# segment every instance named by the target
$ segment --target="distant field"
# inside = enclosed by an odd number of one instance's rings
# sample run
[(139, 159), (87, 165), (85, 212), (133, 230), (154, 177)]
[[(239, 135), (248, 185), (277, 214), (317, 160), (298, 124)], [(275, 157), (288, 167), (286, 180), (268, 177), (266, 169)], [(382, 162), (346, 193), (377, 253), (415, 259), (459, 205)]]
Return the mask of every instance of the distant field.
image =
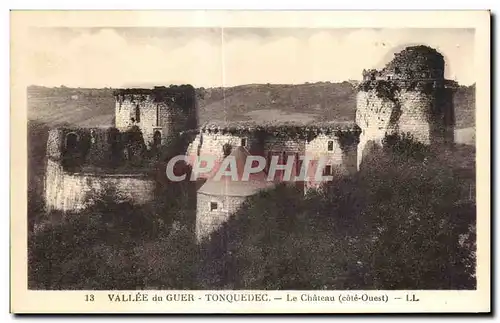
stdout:
[[(259, 121), (264, 120), (301, 121), (312, 121), (316, 120), (327, 121), (353, 121), (355, 116), (355, 88), (350, 82), (337, 83), (321, 82), (320, 83), (293, 85), (265, 84), (254, 84), (225, 88), (201, 88), (197, 90), (200, 123), (215, 120), (242, 121), (250, 120)], [(47, 88), (34, 86), (28, 89), (28, 118), (51, 127), (65, 124), (92, 127), (108, 126), (113, 124), (114, 106), (114, 100), (111, 89), (93, 89)], [(462, 86), (455, 94), (454, 99), (457, 129), (473, 127), (475, 123), (474, 116), (475, 86), (466, 87)]]
[(306, 123), (307, 122), (314, 121), (318, 116), (317, 114), (309, 113), (302, 113), (294, 112), (290, 113), (282, 110), (276, 109), (270, 109), (268, 110), (258, 110), (247, 112), (245, 115), (250, 118), (250, 120), (257, 122), (273, 122), (282, 120), (286, 120), (290, 122), (302, 122)]

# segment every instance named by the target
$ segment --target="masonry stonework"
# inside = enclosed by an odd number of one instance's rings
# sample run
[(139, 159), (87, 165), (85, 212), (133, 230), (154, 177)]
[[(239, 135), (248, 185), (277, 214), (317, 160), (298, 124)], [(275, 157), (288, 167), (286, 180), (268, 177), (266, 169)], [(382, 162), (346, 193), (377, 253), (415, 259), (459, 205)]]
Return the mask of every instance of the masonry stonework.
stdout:
[(174, 87), (156, 87), (153, 89), (124, 89), (115, 91), (115, 105), (116, 127), (122, 131), (136, 125), (142, 131), (146, 145), (149, 147), (155, 142), (166, 143), (169, 139), (183, 131), (197, 128), (197, 110), (194, 87), (190, 86), (178, 86)]
[[(196, 233), (197, 241), (199, 242), (208, 237), (212, 232), (216, 231), (238, 210), (248, 197), (242, 196), (232, 196), (224, 195), (226, 196), (198, 193), (197, 196), (197, 206), (196, 229)], [(212, 210), (211, 208), (211, 203), (216, 203), (218, 209)]]
[(363, 71), (363, 80), (360, 84), (356, 99), (356, 122), (362, 130), (357, 155), (358, 169), (366, 152), (367, 145), (381, 146), (386, 135), (396, 134), (409, 134), (416, 140), (427, 145), (453, 143), (454, 114), (451, 97), (451, 93), (456, 85), (453, 81), (444, 80), (444, 58), (438, 51), (426, 46), (412, 46), (395, 55), (394, 59), (385, 66), (381, 71), (373, 70)]
[[(147, 160), (158, 145), (168, 145), (183, 134), (196, 135), (189, 145), (180, 149), (193, 162), (197, 156), (212, 156), (219, 164), (228, 154), (236, 154), (241, 159), (253, 154), (265, 157), (267, 164), (265, 170), (259, 173), (260, 181), (250, 182), (207, 184), (214, 174), (206, 174), (208, 179), (198, 191), (197, 198), (196, 234), (198, 241), (216, 230), (236, 212), (248, 197), (283, 180), (280, 176), (272, 178), (272, 184), (267, 180), (271, 159), (277, 155), (282, 166), (293, 156), (292, 177), (300, 174), (303, 157), (312, 160), (305, 181), (300, 184), (305, 188), (315, 187), (320, 184), (310, 179), (317, 174), (343, 176), (357, 171), (369, 147), (382, 145), (384, 138), (391, 134), (410, 134), (417, 141), (431, 145), (453, 142), (454, 115), (451, 96), (455, 83), (444, 79), (444, 57), (434, 49), (424, 46), (412, 46), (399, 53), (381, 70), (363, 70), (363, 80), (358, 86), (355, 123), (272, 124), (267, 126), (250, 123), (208, 124), (198, 129), (196, 98), (193, 86), (156, 87), (152, 89), (125, 89), (115, 91), (115, 129), (55, 129), (50, 131), (47, 146), (46, 200), (48, 208), (66, 211), (82, 209), (92, 201), (91, 196), (110, 187), (134, 204), (144, 204), (153, 199), (156, 181), (147, 175), (155, 166)], [(317, 163), (320, 159), (324, 162), (320, 168)]]
[(92, 204), (94, 196), (104, 192), (106, 188), (111, 188), (116, 192), (117, 196), (124, 199), (120, 202), (127, 201), (135, 205), (142, 205), (149, 202), (153, 199), (156, 186), (156, 182), (152, 179), (144, 175), (138, 174), (107, 174), (85, 173), (73, 173), (64, 171), (61, 165), (57, 162), (50, 159), (47, 162), (47, 168), (45, 180), (45, 192), (46, 206), (48, 210), (73, 211), (81, 210)]

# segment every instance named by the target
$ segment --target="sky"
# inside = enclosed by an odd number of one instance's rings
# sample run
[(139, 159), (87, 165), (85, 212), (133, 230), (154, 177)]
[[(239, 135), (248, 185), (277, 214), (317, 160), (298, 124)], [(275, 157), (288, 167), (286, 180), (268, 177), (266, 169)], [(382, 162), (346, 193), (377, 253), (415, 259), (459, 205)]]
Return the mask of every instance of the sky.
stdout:
[(45, 86), (92, 87), (124, 87), (181, 84), (191, 84), (197, 87), (217, 87), (256, 83), (297, 84), (308, 82), (340, 82), (350, 80), (359, 80), (363, 69), (381, 68), (392, 58), (394, 53), (410, 45), (423, 44), (437, 49), (445, 58), (445, 76), (464, 85), (475, 83), (474, 66), (474, 29), (348, 29), (278, 28), (150, 28), (143, 27), (125, 28), (44, 28), (31, 29), (25, 46), (22, 65), (31, 84)]

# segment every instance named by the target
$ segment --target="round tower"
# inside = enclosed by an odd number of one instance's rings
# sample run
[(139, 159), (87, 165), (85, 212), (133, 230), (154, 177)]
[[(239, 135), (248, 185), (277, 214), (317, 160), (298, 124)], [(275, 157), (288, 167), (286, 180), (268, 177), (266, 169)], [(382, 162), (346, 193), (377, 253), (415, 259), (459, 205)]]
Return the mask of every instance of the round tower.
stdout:
[(150, 89), (123, 89), (115, 91), (115, 127), (121, 131), (128, 129), (133, 126), (137, 126), (142, 132), (146, 146), (149, 148), (154, 145), (159, 146), (166, 144), (168, 140), (183, 131), (197, 128), (195, 89), (189, 85), (183, 85), (181, 86), (157, 87)]
[(421, 45), (409, 47), (400, 52), (395, 54), (393, 59), (381, 70), (368, 70), (363, 72), (363, 81), (358, 85), (356, 118), (356, 122), (362, 131), (358, 148), (358, 169), (368, 143), (381, 145), (386, 135), (398, 133), (411, 135), (414, 139), (425, 144), (433, 144), (447, 142), (453, 142), (454, 115), (450, 87), (451, 82), (444, 79), (445, 62), (443, 56), (433, 48)]

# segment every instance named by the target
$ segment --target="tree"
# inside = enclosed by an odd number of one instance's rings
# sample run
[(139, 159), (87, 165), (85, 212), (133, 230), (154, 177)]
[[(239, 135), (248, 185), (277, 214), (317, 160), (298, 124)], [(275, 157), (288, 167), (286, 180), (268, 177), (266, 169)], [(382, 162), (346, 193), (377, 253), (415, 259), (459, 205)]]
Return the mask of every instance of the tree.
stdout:
[(475, 289), (474, 269), (475, 265), (475, 201), (463, 201), (462, 190), (464, 179), (456, 176), (454, 168), (431, 154), (427, 155), (425, 163), (417, 152), (421, 147), (405, 137), (403, 143), (393, 143), (400, 152), (396, 154), (390, 149), (381, 150), (359, 174), (337, 179), (305, 197), (285, 185), (255, 196), (203, 245), (200, 284), (204, 288), (280, 289)]

